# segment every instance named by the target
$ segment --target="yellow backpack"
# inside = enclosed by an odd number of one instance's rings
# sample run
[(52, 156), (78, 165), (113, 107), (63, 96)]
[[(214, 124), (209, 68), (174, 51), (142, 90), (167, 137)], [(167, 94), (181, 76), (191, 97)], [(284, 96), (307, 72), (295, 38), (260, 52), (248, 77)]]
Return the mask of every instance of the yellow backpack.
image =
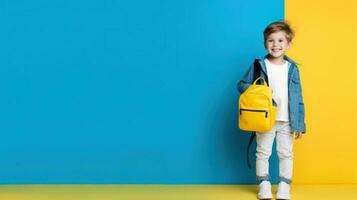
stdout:
[[(263, 133), (269, 131), (273, 128), (275, 121), (276, 110), (276, 106), (273, 105), (272, 92), (271, 88), (269, 88), (266, 82), (262, 77), (258, 77), (241, 95), (239, 99), (238, 112), (239, 110), (239, 128), (246, 131), (257, 131)], [(257, 84), (259, 79), (262, 79), (263, 83), (262, 85)]]

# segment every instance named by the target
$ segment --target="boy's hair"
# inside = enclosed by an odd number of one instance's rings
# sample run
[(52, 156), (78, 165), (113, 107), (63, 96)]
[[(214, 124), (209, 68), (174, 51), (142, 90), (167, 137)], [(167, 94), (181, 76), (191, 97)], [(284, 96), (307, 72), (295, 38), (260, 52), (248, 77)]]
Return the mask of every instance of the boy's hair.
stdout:
[(280, 31), (284, 31), (286, 34), (288, 42), (291, 42), (294, 36), (294, 32), (290, 27), (290, 26), (287, 22), (281, 21), (277, 21), (270, 24), (265, 28), (264, 33), (264, 43), (265, 43), (269, 35), (276, 32)]

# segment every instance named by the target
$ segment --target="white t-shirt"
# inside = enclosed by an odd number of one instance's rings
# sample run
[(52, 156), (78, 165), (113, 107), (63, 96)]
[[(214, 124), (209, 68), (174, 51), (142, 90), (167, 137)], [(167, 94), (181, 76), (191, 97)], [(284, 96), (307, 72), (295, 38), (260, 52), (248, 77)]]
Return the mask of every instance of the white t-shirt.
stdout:
[(274, 64), (270, 62), (266, 57), (264, 60), (266, 65), (268, 77), (269, 85), (273, 92), (273, 98), (277, 104), (277, 108), (276, 119), (278, 121), (289, 121), (289, 117), (288, 96), (288, 76), (289, 62), (285, 60), (285, 63), (281, 65)]

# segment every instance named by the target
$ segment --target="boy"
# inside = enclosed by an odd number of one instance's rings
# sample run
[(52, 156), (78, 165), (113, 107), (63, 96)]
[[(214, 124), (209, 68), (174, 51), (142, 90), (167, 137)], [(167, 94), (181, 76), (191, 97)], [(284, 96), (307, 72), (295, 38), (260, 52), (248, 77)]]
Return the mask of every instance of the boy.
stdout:
[[(260, 183), (258, 197), (260, 199), (272, 199), (271, 186), (269, 172), (269, 158), (271, 154), (273, 143), (276, 136), (277, 149), (279, 158), (279, 181), (278, 190), (276, 196), (277, 199), (290, 199), (290, 186), (293, 168), (293, 144), (294, 134), (296, 139), (300, 139), (306, 131), (305, 120), (305, 113), (299, 71), (295, 62), (285, 55), (285, 51), (291, 47), (291, 43), (294, 33), (287, 23), (278, 21), (268, 25), (264, 31), (264, 44), (265, 48), (268, 52), (264, 59), (258, 59), (261, 69), (259, 73), (269, 84), (273, 92), (273, 98), (277, 105), (276, 121), (272, 130), (264, 133), (257, 132), (256, 137), (257, 144), (256, 153), (256, 175), (257, 179)], [(253, 63), (249, 70), (239, 82), (237, 86), (240, 93), (243, 93), (253, 81), (254, 68)]]

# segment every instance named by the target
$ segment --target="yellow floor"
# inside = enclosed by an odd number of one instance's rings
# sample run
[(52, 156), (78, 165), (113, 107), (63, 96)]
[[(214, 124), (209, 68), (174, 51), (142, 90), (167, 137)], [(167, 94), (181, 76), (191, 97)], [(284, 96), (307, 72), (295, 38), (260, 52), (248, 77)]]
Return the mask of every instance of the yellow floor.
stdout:
[[(0, 185), (0, 200), (89, 200), (152, 200), (227, 200), (245, 200), (256, 199), (256, 194), (258, 190), (258, 186), (236, 185), (160, 185), (156, 184), (144, 185), (125, 185), (121, 184), (109, 185), (100, 185)], [(318, 200), (316, 199), (333, 200), (348, 199), (357, 200), (357, 185), (292, 185), (292, 199), (301, 200)], [(275, 184), (273, 187), (274, 197), (277, 187)]]

